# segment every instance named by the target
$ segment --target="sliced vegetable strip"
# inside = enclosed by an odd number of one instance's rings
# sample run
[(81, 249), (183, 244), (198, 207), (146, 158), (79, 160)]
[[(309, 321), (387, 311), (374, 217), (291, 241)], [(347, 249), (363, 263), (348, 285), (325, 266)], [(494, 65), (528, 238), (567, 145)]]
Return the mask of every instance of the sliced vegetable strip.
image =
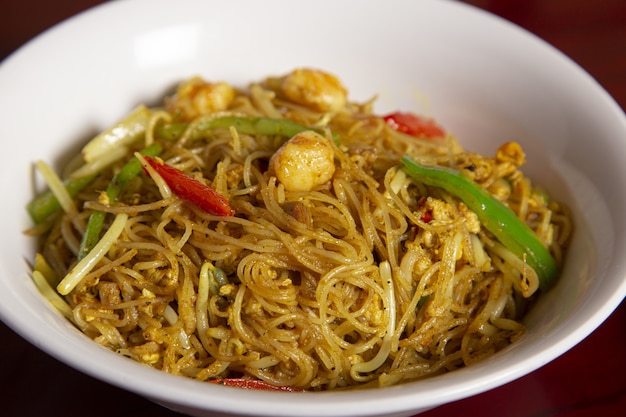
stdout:
[(116, 216), (111, 226), (89, 254), (76, 264), (57, 286), (57, 290), (61, 295), (65, 295), (69, 294), (106, 254), (112, 246), (123, 230), (128, 219), (128, 214), (122, 213)]
[(189, 176), (176, 168), (166, 164), (161, 161), (145, 155), (144, 160), (159, 174), (172, 191), (179, 197), (195, 205), (209, 213), (220, 216), (229, 216), (234, 214), (227, 199), (212, 188)]
[[(103, 161), (113, 162), (111, 155), (123, 155), (124, 148), (135, 141), (145, 132), (147, 124), (152, 113), (147, 107), (141, 105), (131, 112), (127, 117), (96, 136), (84, 146), (82, 151), (83, 157), (87, 164), (68, 179), (64, 181), (65, 188), (72, 199), (82, 189), (95, 179), (98, 171), (102, 168), (99, 164)], [(28, 212), (35, 223), (40, 224), (61, 208), (58, 200), (52, 191), (47, 191), (34, 199), (27, 207)], [(89, 165), (86, 176), (80, 173)]]
[[(106, 196), (111, 204), (115, 202), (122, 191), (130, 180), (136, 177), (142, 170), (141, 162), (137, 159), (133, 157), (119, 172), (112, 180), (108, 186), (106, 192)], [(82, 238), (77, 257), (79, 261), (86, 256), (89, 252), (98, 242), (104, 223), (106, 213), (99, 211), (93, 211), (90, 216), (85, 231)], [(144, 149), (140, 153), (145, 156), (155, 156), (161, 153), (162, 149), (160, 145), (155, 143)]]
[(515, 213), (499, 201), (485, 189), (458, 171), (443, 167), (421, 165), (417, 163), (408, 156), (404, 156), (402, 160), (404, 171), (416, 180), (430, 186), (440, 187), (459, 198), (473, 211), (477, 214), (480, 221), (486, 229), (492, 233), (505, 247), (533, 268), (539, 277), (539, 288), (545, 291), (554, 284), (558, 275), (558, 266), (549, 251), (527, 224), (520, 220)]
[[(51, 190), (48, 190), (38, 196), (27, 205), (27, 210), (32, 219), (36, 224), (40, 224), (50, 217), (54, 213), (60, 210), (61, 206), (57, 198)], [(90, 176), (79, 178), (72, 178), (64, 180), (64, 185), (71, 198), (75, 197), (77, 193), (83, 189), (95, 179), (96, 175), (90, 175)]]
[[(261, 117), (250, 117), (226, 116), (206, 120), (198, 125), (195, 129), (192, 135), (192, 139), (196, 139), (202, 137), (207, 131), (215, 129), (228, 129), (233, 126), (239, 133), (254, 135), (254, 134), (271, 136), (275, 135), (280, 136), (291, 137), (305, 130), (311, 130), (311, 128), (300, 124), (288, 119), (280, 119)], [(161, 126), (158, 130), (158, 135), (165, 139), (174, 140), (180, 137), (189, 126), (189, 123), (176, 123)]]
[(242, 378), (224, 378), (220, 379), (210, 380), (211, 383), (227, 386), (239, 388), (256, 390), (269, 391), (278, 391), (299, 392), (303, 392), (304, 390), (299, 388), (288, 386), (276, 386), (260, 380), (254, 380)]
[(145, 133), (146, 127), (151, 115), (151, 110), (141, 104), (122, 120), (96, 136), (83, 148), (82, 152), (84, 160), (89, 163), (100, 158), (113, 150), (118, 149), (123, 146), (129, 145)]
[(40, 292), (50, 303), (53, 306), (64, 316), (70, 321), (74, 321), (72, 309), (63, 298), (61, 298), (57, 292), (53, 288), (40, 271), (35, 270), (32, 274), (32, 279)]

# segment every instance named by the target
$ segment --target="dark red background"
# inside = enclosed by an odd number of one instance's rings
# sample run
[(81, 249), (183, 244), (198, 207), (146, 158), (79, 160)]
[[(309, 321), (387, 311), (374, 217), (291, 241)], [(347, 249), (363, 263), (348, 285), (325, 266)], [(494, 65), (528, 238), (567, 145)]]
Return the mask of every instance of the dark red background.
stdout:
[[(626, 415), (626, 306), (624, 302), (607, 321), (588, 338), (560, 358), (519, 380), (477, 396), (443, 406), (420, 415), (424, 417), (468, 416), (549, 417), (621, 417)], [(65, 416), (163, 417), (179, 415), (149, 401), (86, 376), (64, 365), (33, 347), (0, 323), (0, 413), (4, 416)], [(613, 96), (622, 108), (626, 108), (626, 0), (468, 0), (467, 2), (497, 14), (529, 30), (563, 51), (595, 77)], [(56, 23), (103, 1), (93, 0), (22, 0), (7, 2), (0, 7), (0, 60), (34, 36)], [(100, 398), (112, 399), (103, 403)]]

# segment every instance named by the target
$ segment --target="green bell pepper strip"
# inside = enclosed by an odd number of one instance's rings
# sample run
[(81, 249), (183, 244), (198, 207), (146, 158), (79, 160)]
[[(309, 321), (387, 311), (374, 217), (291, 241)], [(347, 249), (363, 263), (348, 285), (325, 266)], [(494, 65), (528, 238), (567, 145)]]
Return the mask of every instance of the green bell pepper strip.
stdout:
[(441, 188), (457, 197), (476, 213), (481, 223), (489, 231), (509, 250), (533, 268), (539, 277), (539, 288), (544, 291), (550, 288), (558, 278), (558, 265), (548, 250), (528, 225), (518, 218), (516, 214), (497, 199), (481, 186), (465, 176), (461, 172), (445, 167), (420, 165), (408, 156), (404, 156), (402, 160), (403, 170), (414, 179), (427, 185)]
[[(215, 129), (228, 129), (233, 126), (238, 132), (245, 134), (256, 134), (260, 135), (292, 137), (301, 132), (308, 130), (320, 130), (300, 124), (289, 119), (281, 119), (262, 117), (223, 116), (207, 120), (197, 125), (191, 136), (191, 139), (197, 139), (202, 137), (207, 131)], [(171, 123), (173, 124), (160, 125), (157, 129), (157, 135), (162, 138), (168, 140), (175, 140), (179, 138), (189, 126), (189, 123)]]
[[(116, 176), (111, 181), (106, 190), (107, 197), (110, 203), (114, 203), (129, 181), (136, 177), (143, 169), (140, 161), (133, 156), (122, 168)], [(79, 261), (86, 256), (99, 241), (101, 232), (104, 224), (106, 213), (101, 211), (93, 211), (90, 215), (85, 231), (82, 238), (77, 257)], [(153, 144), (143, 149), (140, 153), (145, 156), (156, 156), (162, 152), (161, 146), (157, 143)]]

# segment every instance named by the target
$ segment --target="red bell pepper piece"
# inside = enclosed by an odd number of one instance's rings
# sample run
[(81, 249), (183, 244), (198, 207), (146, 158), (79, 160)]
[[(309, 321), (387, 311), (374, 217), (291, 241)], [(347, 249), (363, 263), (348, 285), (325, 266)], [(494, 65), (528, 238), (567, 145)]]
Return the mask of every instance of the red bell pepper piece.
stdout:
[(285, 386), (278, 386), (270, 384), (264, 381), (258, 380), (253, 380), (242, 378), (224, 378), (222, 379), (209, 380), (212, 383), (239, 388), (256, 390), (275, 391), (302, 392), (304, 392), (304, 390), (300, 388)]
[(396, 112), (383, 116), (383, 118), (387, 123), (396, 130), (417, 137), (436, 138), (445, 137), (445, 130), (437, 124), (434, 120), (406, 112)]
[(211, 214), (222, 216), (230, 216), (234, 214), (234, 210), (231, 209), (228, 199), (218, 193), (212, 188), (187, 175), (178, 169), (149, 156), (144, 156), (144, 158), (150, 165), (163, 179), (174, 193), (179, 197), (195, 205)]

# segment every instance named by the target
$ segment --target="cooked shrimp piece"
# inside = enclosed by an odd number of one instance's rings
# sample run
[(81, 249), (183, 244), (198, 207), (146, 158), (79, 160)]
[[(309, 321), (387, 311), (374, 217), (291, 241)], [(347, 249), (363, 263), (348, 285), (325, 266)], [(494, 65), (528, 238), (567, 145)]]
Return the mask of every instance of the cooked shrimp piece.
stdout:
[(270, 170), (274, 172), (279, 182), (283, 184), (287, 191), (310, 191), (315, 187), (323, 184), (330, 180), (335, 172), (334, 157), (334, 151), (329, 139), (313, 131), (305, 131), (295, 135), (281, 146), (270, 160)]
[(341, 110), (345, 107), (347, 100), (347, 90), (342, 84), (338, 78), (333, 75), (326, 72), (314, 69), (302, 68), (294, 71), (282, 78), (280, 86), (281, 91), (286, 97), (294, 102), (322, 112), (337, 112)]
[(514, 167), (519, 167), (525, 164), (526, 160), (526, 156), (520, 144), (516, 142), (508, 142), (501, 145), (498, 149), (496, 155), (496, 161), (499, 163), (510, 162)]
[(167, 110), (172, 113), (180, 115), (184, 120), (190, 120), (204, 114), (226, 110), (234, 99), (235, 95), (235, 90), (228, 84), (224, 82), (209, 83), (200, 77), (193, 77), (179, 85), (175, 94), (166, 101)]

